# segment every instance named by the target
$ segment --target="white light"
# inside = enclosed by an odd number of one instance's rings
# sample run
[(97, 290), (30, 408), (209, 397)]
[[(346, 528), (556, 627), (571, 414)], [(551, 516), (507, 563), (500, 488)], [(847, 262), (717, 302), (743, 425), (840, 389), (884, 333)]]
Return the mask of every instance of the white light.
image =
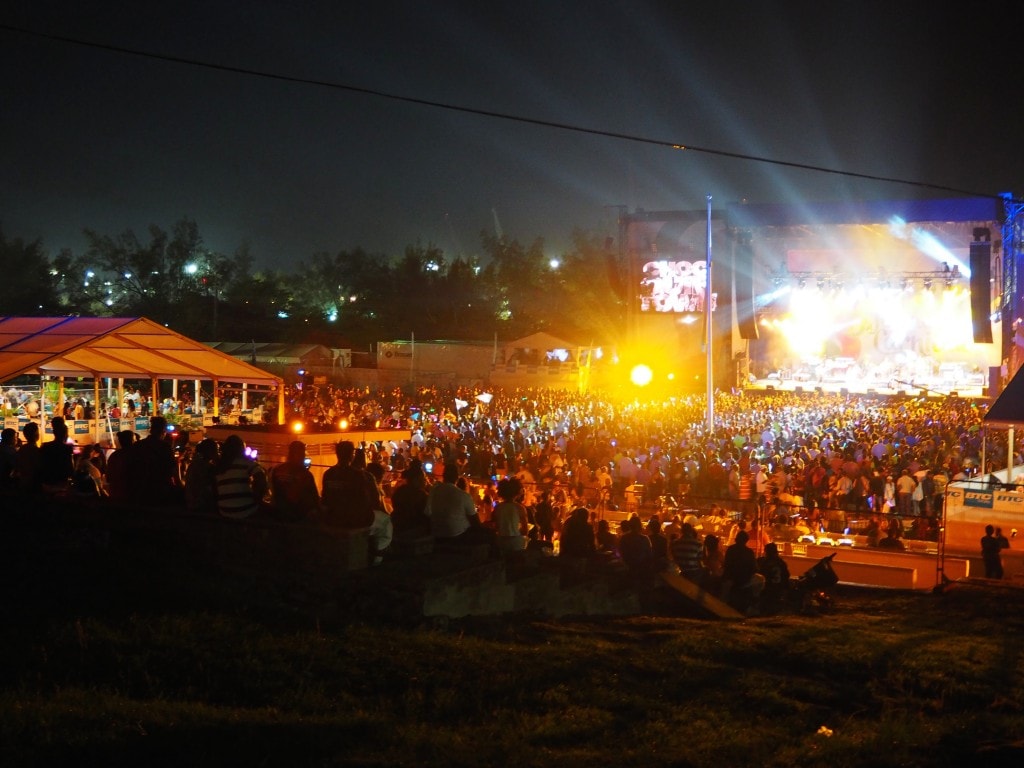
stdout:
[(188, 275), (195, 275), (198, 271), (198, 265), (194, 263), (190, 263), (185, 265), (184, 270)]
[(561, 265), (561, 261), (557, 258), (551, 258), (549, 261), (549, 265), (552, 270), (557, 270)]

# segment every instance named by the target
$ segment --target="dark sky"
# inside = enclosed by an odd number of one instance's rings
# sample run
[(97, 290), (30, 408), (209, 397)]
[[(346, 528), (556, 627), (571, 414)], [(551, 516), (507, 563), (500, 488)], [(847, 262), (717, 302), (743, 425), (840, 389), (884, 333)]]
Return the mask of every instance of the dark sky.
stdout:
[[(110, 234), (194, 218), (209, 247), (228, 253), (247, 241), (259, 264), (287, 269), (316, 252), (355, 248), (398, 255), (408, 244), (434, 244), (453, 254), (478, 254), (481, 230), (495, 231), (495, 211), (504, 233), (526, 243), (542, 236), (553, 254), (568, 246), (573, 229), (613, 235), (616, 206), (654, 210), (704, 208), (705, 200), (795, 203), (827, 200), (960, 196), (926, 184), (977, 194), (1024, 193), (1024, 157), (1017, 36), (1024, 16), (1022, 3), (850, 2), (689, 1), (353, 3), (316, 1), (182, 2), (168, 3), (7, 3), (0, 15), (0, 225), (8, 238), (41, 239), (51, 255), (64, 246), (82, 251), (85, 226)], [(120, 53), (12, 31), (10, 27), (169, 57), (346, 86), (415, 99), (710, 150), (692, 151), (444, 109), (340, 88), (271, 79)], [(831, 174), (714, 154), (731, 153), (913, 182), (909, 185)]]

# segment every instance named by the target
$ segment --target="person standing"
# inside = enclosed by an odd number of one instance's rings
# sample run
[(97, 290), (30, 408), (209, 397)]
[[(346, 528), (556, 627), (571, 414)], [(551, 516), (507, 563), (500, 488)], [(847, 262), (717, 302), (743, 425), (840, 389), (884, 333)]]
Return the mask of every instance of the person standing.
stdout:
[(895, 484), (896, 496), (896, 511), (899, 516), (904, 517), (909, 517), (913, 512), (913, 494), (918, 484), (907, 468), (904, 468), (901, 473)]
[(1003, 575), (1003, 569), (1001, 559), (1001, 549), (999, 541), (994, 535), (995, 531), (994, 526), (990, 524), (985, 526), (985, 535), (980, 539), (981, 553), (985, 569), (985, 577), (993, 579), (1002, 579)]

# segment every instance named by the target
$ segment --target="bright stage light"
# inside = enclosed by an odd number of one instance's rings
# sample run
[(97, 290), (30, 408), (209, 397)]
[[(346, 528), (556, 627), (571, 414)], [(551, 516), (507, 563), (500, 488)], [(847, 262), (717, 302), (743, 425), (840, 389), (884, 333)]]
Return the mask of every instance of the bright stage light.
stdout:
[(340, 431), (346, 431), (349, 425), (347, 419), (343, 419), (339, 421), (338, 426)]
[(640, 364), (633, 367), (630, 373), (630, 379), (632, 383), (639, 387), (643, 387), (649, 384), (653, 377), (653, 371), (646, 365)]
[(304, 429), (304, 425), (302, 421), (294, 421), (291, 426), (292, 432), (297, 433), (301, 433)]

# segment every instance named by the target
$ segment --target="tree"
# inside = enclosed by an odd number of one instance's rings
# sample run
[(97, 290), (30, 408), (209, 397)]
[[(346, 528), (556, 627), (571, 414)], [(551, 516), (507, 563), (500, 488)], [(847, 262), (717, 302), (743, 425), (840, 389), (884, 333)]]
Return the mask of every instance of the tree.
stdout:
[(20, 239), (8, 240), (0, 229), (0, 269), (2, 276), (0, 284), (0, 312), (6, 315), (28, 315), (39, 316), (64, 314), (58, 295), (56, 277), (52, 272), (52, 267), (43, 249), (41, 241), (37, 240), (27, 243)]
[(515, 239), (509, 240), (504, 237), (494, 237), (483, 231), (482, 236), (484, 251), (490, 255), (490, 262), (482, 274), (488, 288), (488, 297), (495, 307), (496, 318), (509, 336), (524, 335), (550, 325), (546, 320), (552, 311), (548, 262), (543, 250), (543, 240), (538, 238), (528, 247), (524, 247)]
[(182, 303), (194, 294), (187, 267), (202, 257), (202, 241), (194, 221), (183, 219), (174, 226), (173, 237), (153, 223), (148, 227), (149, 243), (142, 243), (130, 228), (114, 239), (90, 229), (85, 230), (88, 247), (85, 257), (87, 274), (91, 273), (97, 276), (97, 291), (93, 294), (116, 315), (146, 316), (158, 322), (171, 323)]

